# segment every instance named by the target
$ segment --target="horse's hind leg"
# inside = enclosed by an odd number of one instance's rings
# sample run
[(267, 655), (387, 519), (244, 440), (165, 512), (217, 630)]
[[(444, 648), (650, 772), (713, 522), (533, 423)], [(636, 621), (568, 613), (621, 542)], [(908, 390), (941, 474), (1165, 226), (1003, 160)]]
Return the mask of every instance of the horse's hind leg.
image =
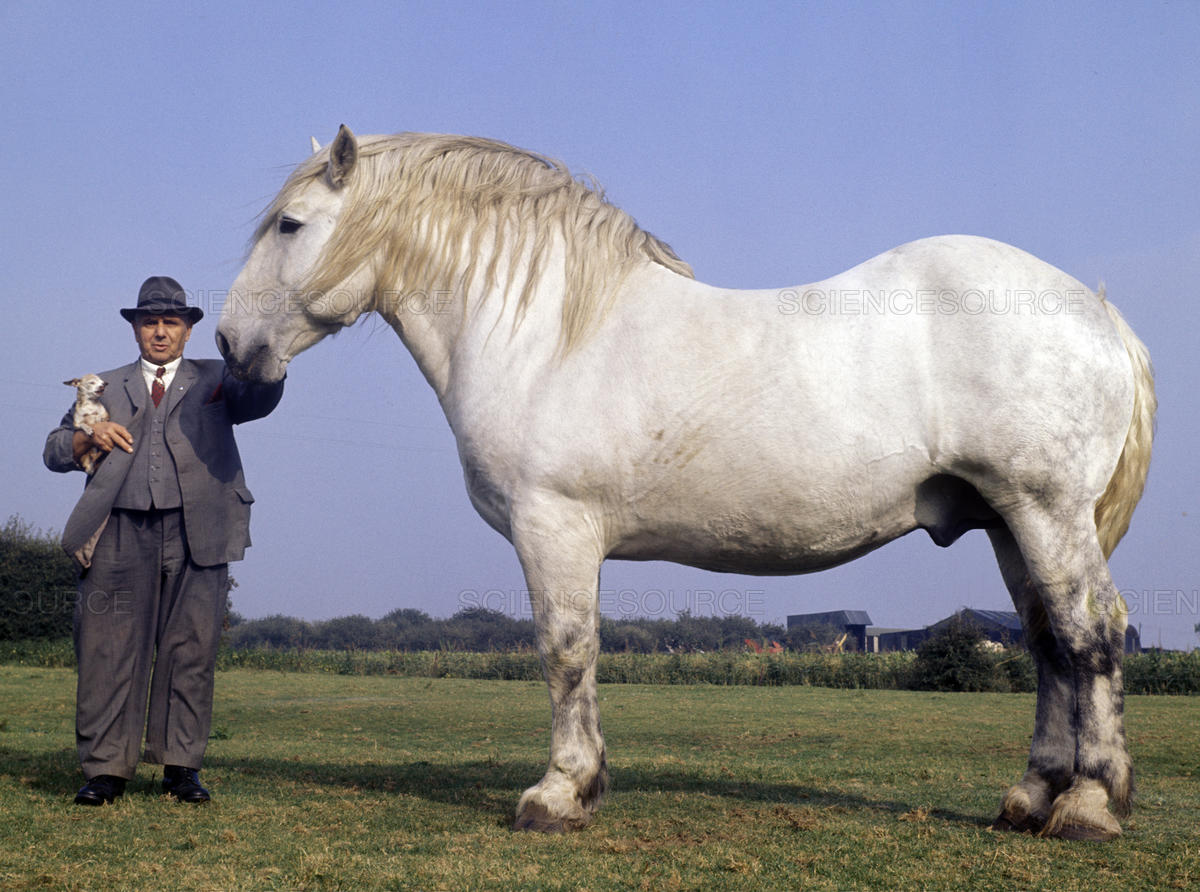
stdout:
[(1022, 779), (1007, 792), (993, 829), (1039, 833), (1048, 822), (1053, 800), (1071, 784), (1075, 755), (1075, 735), (1073, 730), (1074, 686), (1070, 661), (1050, 628), (1039, 594), (1029, 577), (1024, 560), (1010, 532), (1006, 528), (988, 531), (1004, 578), (1025, 631), (1025, 641), (1034, 661), (1037, 674), (1037, 694), (1035, 724), (1027, 769)]
[(573, 536), (564, 524), (537, 525), (513, 532), (530, 591), (540, 658), (550, 694), (552, 710), (550, 758), (547, 772), (539, 783), (525, 791), (518, 804), (513, 829), (558, 832), (581, 829), (588, 823), (607, 789), (608, 779), (604, 742), (599, 720), (596, 686), (596, 663), (599, 649), (598, 576), (601, 555), (593, 537), (583, 530)]
[[(1106, 807), (1110, 797), (1118, 814), (1127, 814), (1132, 794), (1132, 768), (1124, 737), (1121, 663), (1126, 613), (1099, 547), (1090, 511), (1053, 515), (1043, 511), (1027, 511), (1016, 520), (1008, 518), (1012, 534), (997, 530), (992, 539), (1022, 618), (1039, 673), (1037, 721), (1028, 772), (1006, 797), (999, 825), (1032, 830), (1042, 823), (1042, 835), (1098, 840), (1111, 839), (1120, 833), (1120, 826)], [(1015, 586), (1014, 535), (1030, 579)]]

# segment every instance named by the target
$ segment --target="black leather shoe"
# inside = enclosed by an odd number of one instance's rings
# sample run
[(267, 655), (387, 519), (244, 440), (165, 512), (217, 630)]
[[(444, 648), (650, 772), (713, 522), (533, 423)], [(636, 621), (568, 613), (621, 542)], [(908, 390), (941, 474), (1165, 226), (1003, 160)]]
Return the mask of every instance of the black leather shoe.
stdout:
[(204, 803), (210, 801), (211, 797), (208, 791), (200, 784), (197, 770), (179, 766), (165, 766), (162, 786), (164, 794), (173, 796), (180, 801), (190, 803)]
[(75, 804), (94, 806), (99, 806), (112, 803), (115, 799), (123, 795), (125, 788), (126, 780), (119, 777), (107, 775), (99, 775), (88, 780), (86, 784), (79, 790), (74, 799)]

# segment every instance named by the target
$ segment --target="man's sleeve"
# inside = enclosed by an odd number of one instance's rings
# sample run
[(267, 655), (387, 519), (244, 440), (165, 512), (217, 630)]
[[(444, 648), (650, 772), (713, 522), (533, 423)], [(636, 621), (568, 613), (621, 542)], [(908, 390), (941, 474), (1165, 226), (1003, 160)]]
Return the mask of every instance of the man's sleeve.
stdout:
[(59, 426), (49, 433), (47, 438), (43, 454), (43, 461), (49, 469), (56, 472), (66, 472), (74, 470), (82, 470), (79, 464), (75, 461), (73, 444), (74, 434), (74, 413), (73, 409), (65, 414)]
[(282, 398), (284, 387), (284, 379), (272, 384), (256, 384), (239, 381), (226, 368), (220, 387), (230, 418), (235, 425), (264, 417), (274, 410)]

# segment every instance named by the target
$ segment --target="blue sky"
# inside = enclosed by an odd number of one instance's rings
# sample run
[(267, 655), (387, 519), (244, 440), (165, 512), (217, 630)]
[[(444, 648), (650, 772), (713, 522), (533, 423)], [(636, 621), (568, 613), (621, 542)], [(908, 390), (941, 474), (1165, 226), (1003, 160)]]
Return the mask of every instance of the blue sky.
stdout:
[[(1156, 451), (1146, 495), (1111, 566), (1146, 643), (1190, 648), (1200, 616), (1200, 484), (1196, 470), (1200, 164), (1200, 5), (1192, 3), (592, 3), (255, 3), (12, 3), (0, 7), (5, 235), (0, 244), (0, 288), (6, 317), (0, 368), (10, 445), (0, 476), (0, 514), (60, 530), (82, 486), (82, 475), (54, 476), (39, 463), (44, 436), (71, 402), (62, 379), (123, 364), (137, 355), (129, 329), (118, 315), (148, 274), (172, 274), (204, 305), (217, 305), (238, 271), (255, 218), (316, 135), (326, 143), (343, 121), (360, 134), (414, 130), (483, 134), (552, 155), (600, 180), (612, 200), (677, 249), (705, 282), (732, 287), (776, 287), (817, 280), (913, 238), (955, 231), (1014, 243), (1107, 292), (1152, 351), (1161, 403)], [(474, 603), (527, 614), (512, 548), (475, 515), (466, 498), (453, 440), (432, 394), (390, 329), (370, 321), (319, 345), (292, 364), (285, 403), (269, 418), (238, 431), (249, 483), (255, 494), (254, 547), (235, 569), (235, 607), (248, 617), (279, 613), (318, 618), (415, 606), (441, 617)], [(714, 575), (666, 564), (605, 564), (602, 601), (607, 613), (742, 612), (764, 621), (826, 609), (866, 609), (880, 626), (910, 626), (936, 620), (963, 605), (1004, 610), (1010, 606), (985, 536), (979, 532), (942, 551), (918, 533), (833, 572), (781, 579)], [(187, 355), (212, 358), (215, 315), (199, 324)]]

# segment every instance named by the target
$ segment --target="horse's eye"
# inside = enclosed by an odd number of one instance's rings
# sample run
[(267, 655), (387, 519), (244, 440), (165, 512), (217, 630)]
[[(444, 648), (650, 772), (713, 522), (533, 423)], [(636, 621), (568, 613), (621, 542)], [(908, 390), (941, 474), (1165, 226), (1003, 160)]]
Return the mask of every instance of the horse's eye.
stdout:
[(292, 234), (299, 230), (303, 224), (299, 221), (290, 217), (282, 216), (279, 221), (278, 227), (280, 233), (285, 235)]

